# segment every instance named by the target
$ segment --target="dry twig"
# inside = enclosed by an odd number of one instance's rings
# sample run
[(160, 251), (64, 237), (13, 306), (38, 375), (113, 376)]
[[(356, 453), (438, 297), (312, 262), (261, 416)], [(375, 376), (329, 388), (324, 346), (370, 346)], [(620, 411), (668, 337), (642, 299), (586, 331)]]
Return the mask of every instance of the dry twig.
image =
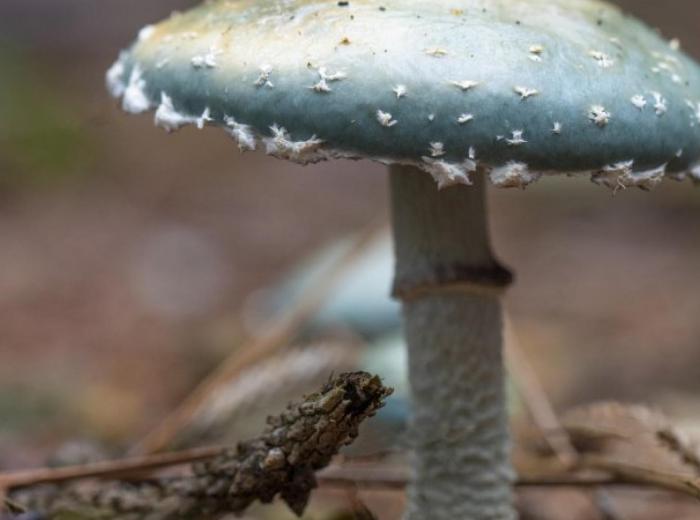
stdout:
[[(11, 498), (27, 510), (38, 511), (52, 517), (64, 514), (75, 514), (89, 518), (133, 520), (146, 517), (150, 520), (173, 520), (217, 518), (225, 514), (242, 512), (254, 501), (269, 502), (279, 495), (298, 516), (303, 513), (312, 490), (317, 484), (315, 472), (325, 467), (341, 447), (352, 442), (357, 435), (359, 424), (376, 413), (392, 390), (383, 387), (378, 377), (359, 372), (342, 375), (330, 382), (318, 393), (307, 397), (301, 404), (290, 405), (284, 413), (269, 420), (269, 427), (260, 437), (238, 445), (237, 450), (223, 451), (209, 461), (192, 465), (193, 475), (140, 481), (87, 482), (83, 485), (37, 488), (17, 491)], [(10, 476), (1, 480), (8, 489), (15, 486)], [(30, 483), (25, 479), (21, 485), (26, 486)]]

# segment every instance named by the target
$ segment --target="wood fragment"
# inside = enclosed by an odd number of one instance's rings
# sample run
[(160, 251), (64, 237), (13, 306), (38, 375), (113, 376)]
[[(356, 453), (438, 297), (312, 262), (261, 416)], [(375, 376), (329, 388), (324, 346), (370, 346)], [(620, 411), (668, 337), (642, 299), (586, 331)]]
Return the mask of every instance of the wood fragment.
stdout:
[(225, 450), (211, 460), (193, 464), (191, 475), (140, 481), (89, 481), (75, 485), (36, 487), (16, 491), (10, 498), (28, 511), (37, 512), (51, 518), (67, 515), (108, 520), (117, 519), (181, 520), (214, 519), (232, 513), (241, 513), (256, 501), (268, 503), (278, 496), (299, 516), (304, 512), (312, 490), (317, 486), (316, 471), (326, 467), (341, 447), (351, 443), (357, 437), (359, 425), (366, 419), (373, 416), (391, 393), (391, 389), (384, 387), (378, 377), (362, 372), (355, 372), (342, 375), (326, 384), (320, 392), (307, 396), (302, 403), (289, 405), (285, 412), (269, 419), (267, 429), (260, 437), (241, 443), (234, 450)]

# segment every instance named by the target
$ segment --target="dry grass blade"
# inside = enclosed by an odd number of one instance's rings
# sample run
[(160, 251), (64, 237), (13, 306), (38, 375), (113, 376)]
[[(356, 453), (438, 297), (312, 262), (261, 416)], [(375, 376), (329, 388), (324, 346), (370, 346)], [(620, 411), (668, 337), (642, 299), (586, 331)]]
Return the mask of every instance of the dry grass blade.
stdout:
[[(572, 442), (569, 434), (561, 423), (536, 372), (522, 349), (509, 315), (505, 313), (505, 341), (506, 361), (510, 375), (519, 391), (530, 414), (542, 437), (564, 469), (572, 468), (577, 461), (579, 455)], [(617, 518), (612, 500), (604, 489), (598, 488), (592, 494), (587, 495), (593, 508), (607, 519), (612, 520)]]
[(658, 430), (657, 435), (662, 444), (681, 457), (682, 461), (694, 471), (700, 477), (700, 449), (680, 431), (671, 427)]
[(404, 467), (383, 466), (374, 464), (364, 464), (360, 465), (349, 464), (331, 466), (318, 474), (318, 481), (322, 486), (334, 488), (367, 489), (373, 488), (403, 490), (409, 481), (410, 475), (408, 469)]
[(166, 467), (177, 466), (211, 458), (222, 452), (222, 447), (205, 447), (178, 452), (159, 454), (146, 457), (136, 457), (112, 461), (107, 461), (83, 465), (60, 468), (42, 468), (30, 470), (4, 473), (0, 473), (0, 490), (43, 484), (57, 484), (70, 481), (94, 478), (118, 478), (122, 476), (127, 477), (131, 475), (146, 473)]
[(686, 494), (700, 500), (700, 479), (697, 472), (697, 460), (688, 443), (672, 428), (670, 420), (661, 413), (641, 405), (625, 405), (618, 403), (597, 403), (572, 410), (564, 418), (564, 424), (570, 432), (581, 455), (577, 465), (579, 469), (605, 471), (620, 482), (653, 486)]
[(352, 512), (355, 520), (378, 520), (377, 516), (373, 513), (359, 497), (356, 493), (352, 493), (351, 498)]
[(576, 460), (578, 455), (570, 440), (568, 433), (560, 422), (548, 397), (536, 373), (522, 349), (509, 317), (505, 313), (505, 341), (506, 361), (509, 374), (513, 380), (533, 420), (544, 440), (564, 467), (571, 467)]
[(596, 507), (596, 511), (600, 513), (601, 516), (601, 520), (623, 520), (615, 505), (613, 497), (609, 494), (607, 490), (602, 488), (598, 488), (592, 491), (592, 500)]
[(582, 468), (602, 470), (608, 472), (619, 481), (625, 483), (653, 486), (690, 495), (700, 501), (700, 479), (689, 475), (669, 473), (651, 468), (631, 464), (592, 455), (586, 455), (580, 459), (580, 467)]
[(585, 406), (575, 409), (566, 414), (564, 421), (566, 427), (579, 450), (588, 454), (599, 456), (629, 465), (649, 467), (665, 473), (676, 474), (687, 474), (700, 476), (700, 451), (689, 435), (663, 414), (646, 406), (604, 402)]
[[(520, 469), (516, 486), (521, 487), (570, 487), (593, 488), (609, 486), (633, 486), (658, 488), (700, 498), (700, 480), (680, 474), (673, 474), (608, 460), (602, 457), (585, 456), (579, 459), (579, 467), (577, 471), (529, 474)], [(321, 485), (330, 487), (371, 489), (378, 488), (389, 490), (402, 490), (409, 481), (409, 470), (404, 467), (372, 465), (351, 465), (331, 466), (319, 474), (319, 481)]]
[(262, 334), (238, 349), (227, 359), (208, 377), (154, 430), (138, 444), (133, 452), (147, 454), (157, 452), (167, 448), (180, 431), (184, 429), (212, 394), (247, 368), (279, 351), (311, 316), (318, 311), (332, 290), (336, 281), (384, 230), (385, 224), (374, 225), (360, 234), (353, 245), (317, 282), (296, 304), (281, 316), (274, 319), (264, 327)]

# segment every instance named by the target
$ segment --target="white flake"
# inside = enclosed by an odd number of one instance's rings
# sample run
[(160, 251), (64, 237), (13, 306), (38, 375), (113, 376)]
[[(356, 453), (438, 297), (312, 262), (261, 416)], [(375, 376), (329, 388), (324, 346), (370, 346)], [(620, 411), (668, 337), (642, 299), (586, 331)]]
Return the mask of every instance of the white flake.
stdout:
[(318, 139), (315, 135), (304, 141), (292, 141), (288, 133), (285, 128), (274, 125), (270, 127), (273, 135), (263, 139), (266, 149), (266, 153), (273, 156), (302, 164), (314, 163), (327, 158), (325, 154), (318, 152), (323, 144), (322, 140)]
[(327, 93), (332, 91), (332, 90), (325, 79), (321, 78), (317, 83), (309, 87), (309, 89), (316, 91), (314, 92), (323, 93)]
[(634, 184), (633, 185), (645, 191), (648, 191), (656, 187), (663, 179), (666, 173), (667, 164), (664, 164), (659, 167), (644, 171), (634, 172), (633, 177)]
[(238, 123), (233, 117), (225, 116), (224, 120), (227, 132), (237, 141), (239, 149), (242, 152), (256, 149), (256, 141), (255, 134), (251, 127), (247, 125)]
[(146, 82), (142, 76), (142, 72), (139, 66), (135, 65), (131, 71), (130, 78), (123, 95), (122, 106), (125, 111), (135, 114), (139, 114), (147, 111), (151, 106), (145, 91), (146, 87)]
[(465, 124), (472, 121), (474, 118), (473, 114), (465, 113), (463, 113), (458, 117), (457, 122), (460, 124)]
[(473, 161), (476, 160), (476, 151), (474, 147), (472, 146), (470, 146), (468, 150), (468, 158)]
[(678, 66), (682, 64), (677, 56), (671, 54), (658, 52), (655, 51), (651, 53), (654, 57), (664, 62), (667, 67), (675, 65)]
[(677, 84), (684, 84), (684, 79), (678, 70), (683, 67), (677, 56), (657, 52), (653, 52), (652, 55), (660, 60), (652, 70), (655, 73), (659, 74), (663, 72), (667, 74), (671, 81)]
[(640, 110), (642, 110), (646, 107), (647, 103), (647, 102), (644, 95), (637, 94), (639, 95), (634, 95), (630, 100), (633, 105)]
[(523, 130), (516, 130), (512, 132), (512, 138), (506, 139), (506, 143), (510, 146), (519, 146), (528, 142), (523, 137)]
[(600, 51), (592, 50), (588, 54), (597, 62), (600, 67), (604, 68), (608, 68), (614, 66), (614, 60), (608, 55)]
[(554, 122), (552, 130), (551, 130), (553, 134), (557, 135), (561, 135), (562, 131), (562, 123), (558, 122)]
[(270, 80), (270, 76), (273, 70), (272, 66), (268, 64), (264, 64), (260, 66), (260, 74), (254, 83), (255, 86), (259, 88), (262, 87), (274, 88), (274, 84)]
[(463, 91), (467, 91), (479, 85), (479, 82), (471, 80), (454, 80), (449, 83), (459, 88)]
[(430, 144), (430, 149), (431, 157), (438, 157), (443, 156), (445, 155), (444, 144), (441, 142), (433, 142), (431, 143)]
[(138, 34), (138, 41), (141, 42), (148, 40), (154, 34), (155, 30), (155, 26), (151, 25), (147, 25), (140, 30)]
[(689, 174), (694, 183), (699, 184), (700, 184), (700, 164), (698, 164), (690, 169)]
[(169, 132), (177, 130), (181, 127), (188, 124), (193, 124), (195, 121), (193, 117), (182, 114), (174, 109), (172, 98), (164, 92), (161, 92), (161, 102), (155, 113), (154, 119), (156, 126), (160, 127)]
[(407, 89), (405, 85), (401, 84), (397, 85), (392, 89), (398, 99), (405, 97), (407, 93)]
[(197, 69), (206, 68), (216, 68), (218, 65), (217, 60), (218, 56), (224, 52), (213, 46), (209, 48), (208, 52), (202, 55), (195, 56), (191, 59), (191, 63), (193, 67)]
[(637, 187), (644, 190), (650, 190), (660, 183), (665, 175), (666, 171), (666, 164), (660, 166), (660, 167), (644, 171), (633, 171), (634, 161), (630, 160), (617, 163), (606, 166), (601, 170), (593, 174), (591, 179), (594, 183), (606, 186), (616, 192), (621, 189), (625, 189), (629, 187)]
[(206, 124), (212, 121), (210, 109), (207, 106), (200, 117), (195, 117), (183, 114), (174, 109), (172, 98), (164, 92), (161, 92), (161, 102), (156, 111), (154, 118), (155, 124), (169, 132), (177, 130), (181, 127), (190, 124), (196, 125), (198, 129), (203, 129)]
[(693, 113), (693, 115), (696, 120), (695, 122), (691, 123), (691, 126), (693, 126), (697, 123), (700, 123), (700, 102), (694, 102), (690, 100), (686, 100), (686, 103)]
[(119, 58), (110, 68), (106, 74), (106, 82), (108, 90), (113, 97), (118, 98), (124, 95), (127, 86), (123, 78), (125, 71), (125, 63), (127, 59), (127, 55), (125, 52), (121, 52)]
[(542, 62), (543, 60), (542, 55), (544, 51), (544, 46), (539, 44), (529, 46), (529, 54), (530, 52), (529, 59), (535, 62)]
[(654, 108), (657, 116), (661, 116), (665, 114), (668, 110), (668, 106), (667, 101), (659, 92), (652, 92), (652, 96), (654, 97)]
[(439, 57), (437, 58), (443, 57), (448, 55), (448, 51), (444, 49), (435, 47), (437, 48), (429, 48), (425, 50), (425, 53), (433, 57)]
[(601, 128), (606, 126), (609, 122), (612, 116), (603, 106), (599, 105), (594, 105), (589, 108), (588, 118), (594, 123)]
[(435, 118), (435, 114), (432, 113), (428, 115), (428, 120), (432, 122)]
[(443, 161), (428, 157), (422, 157), (424, 163), (423, 167), (433, 178), (437, 184), (439, 191), (452, 186), (461, 184), (466, 185), (471, 185), (470, 174), (477, 170), (474, 161), (468, 160), (460, 164)]
[(674, 38), (669, 41), (669, 47), (674, 51), (679, 51), (681, 47), (681, 43), (679, 38)]
[(346, 78), (347, 74), (342, 71), (338, 71), (334, 73), (329, 73), (325, 67), (319, 67), (318, 72), (319, 76), (329, 82), (332, 82), (342, 80)]
[(531, 97), (538, 95), (540, 93), (537, 89), (520, 86), (514, 86), (514, 92), (520, 96), (521, 100), (525, 100)]
[(397, 124), (399, 121), (394, 120), (392, 114), (388, 113), (381, 110), (377, 110), (376, 115), (377, 120), (382, 126), (387, 127), (391, 127)]
[(605, 186), (616, 192), (620, 189), (626, 189), (630, 184), (634, 162), (633, 160), (615, 163), (604, 167), (599, 171), (594, 173), (591, 177), (591, 181), (597, 184)]
[(198, 129), (202, 130), (206, 124), (213, 121), (211, 117), (211, 113), (210, 108), (206, 107), (201, 116), (195, 119), (195, 123)]
[(322, 93), (327, 93), (332, 91), (331, 87), (327, 84), (330, 82), (338, 81), (346, 78), (347, 77), (345, 73), (340, 71), (333, 73), (328, 73), (326, 67), (321, 67), (317, 70), (320, 78), (318, 82), (310, 87), (309, 88), (317, 92)]
[(489, 175), (492, 182), (495, 186), (505, 188), (519, 188), (524, 189), (530, 184), (539, 179), (540, 175), (530, 171), (528, 165), (521, 162), (511, 161), (503, 166), (493, 169)]

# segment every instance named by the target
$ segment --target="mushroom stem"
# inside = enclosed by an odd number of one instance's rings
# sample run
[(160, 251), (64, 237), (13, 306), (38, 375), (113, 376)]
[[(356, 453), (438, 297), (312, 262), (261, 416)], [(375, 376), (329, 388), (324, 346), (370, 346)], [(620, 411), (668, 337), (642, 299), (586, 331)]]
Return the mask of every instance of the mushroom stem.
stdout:
[(509, 459), (509, 439), (505, 401), (504, 369), (502, 356), (503, 334), (501, 294), (512, 278), (509, 272), (498, 264), (492, 253), (489, 239), (485, 198), (485, 182), (481, 172), (474, 176), (474, 186), (458, 185), (439, 192), (429, 174), (412, 167), (394, 166), (390, 168), (393, 223), (396, 261), (395, 297), (402, 300), (408, 350), (413, 409), (411, 439), (414, 447), (413, 474), (406, 520), (510, 520), (516, 518), (512, 502), (513, 473)]

